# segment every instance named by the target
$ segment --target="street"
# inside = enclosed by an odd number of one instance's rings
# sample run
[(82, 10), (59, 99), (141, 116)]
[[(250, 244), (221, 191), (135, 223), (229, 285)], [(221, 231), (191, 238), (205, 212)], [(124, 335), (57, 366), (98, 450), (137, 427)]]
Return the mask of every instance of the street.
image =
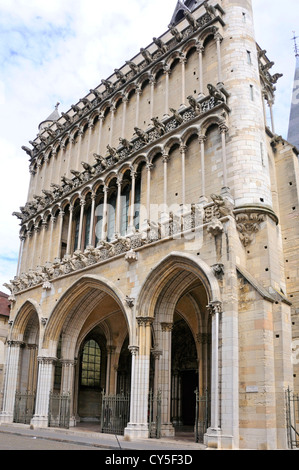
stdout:
[(73, 443), (63, 442), (39, 438), (35, 436), (31, 437), (16, 435), (8, 433), (0, 433), (0, 450), (57, 450), (106, 450), (100, 447), (96, 447), (91, 445), (82, 445)]

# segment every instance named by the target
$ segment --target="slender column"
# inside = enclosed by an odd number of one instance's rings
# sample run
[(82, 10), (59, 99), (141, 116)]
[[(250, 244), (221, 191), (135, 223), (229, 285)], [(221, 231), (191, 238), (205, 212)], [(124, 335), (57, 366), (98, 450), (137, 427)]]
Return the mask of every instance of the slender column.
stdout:
[(137, 128), (139, 124), (140, 103), (140, 97), (142, 93), (142, 89), (141, 88), (137, 88), (136, 90), (137, 98), (136, 109), (136, 113), (135, 124)]
[(156, 82), (154, 76), (151, 76), (150, 80), (151, 90), (151, 94), (150, 111), (150, 117), (153, 117), (154, 113), (154, 96), (155, 86)]
[(271, 123), (272, 133), (275, 134), (274, 116), (273, 111), (273, 107), (274, 101), (272, 100), (268, 100), (268, 103), (270, 111)]
[(228, 131), (228, 130), (227, 126), (223, 123), (224, 124), (220, 124), (219, 127), (221, 133), (222, 145), (222, 151), (223, 171), (223, 184), (224, 188), (227, 188), (228, 187), (227, 178), (227, 167), (226, 148), (226, 134)]
[(134, 222), (135, 206), (135, 186), (136, 178), (137, 174), (133, 168), (131, 170), (131, 182), (132, 180), (131, 189), (131, 196), (130, 215), (129, 226), (132, 227), (134, 226)]
[(39, 263), (42, 264), (43, 264), (44, 261), (47, 261), (43, 259), (44, 247), (44, 243), (45, 233), (48, 227), (47, 221), (43, 219), (42, 221), (41, 234), (40, 248), (39, 257)]
[(54, 181), (55, 176), (55, 172), (57, 156), (57, 151), (53, 149), (52, 151), (51, 158), (51, 174), (49, 180), (51, 182), (56, 182), (57, 184), (57, 181)]
[(19, 276), (21, 271), (22, 262), (24, 246), (26, 238), (26, 235), (20, 235), (20, 243), (19, 254), (18, 261), (17, 272), (17, 276)]
[(27, 347), (29, 351), (29, 360), (28, 375), (27, 390), (32, 393), (35, 392), (36, 388), (36, 384), (37, 364), (37, 356), (38, 346), (34, 344), (28, 344)]
[(185, 203), (185, 163), (186, 151), (187, 147), (185, 145), (181, 145), (180, 148), (180, 150), (182, 158), (182, 163), (181, 161), (182, 167), (182, 203), (184, 209)]
[(216, 32), (214, 36), (215, 42), (216, 40), (217, 53), (217, 57), (218, 75), (218, 84), (216, 85), (223, 85), (222, 74), (222, 69), (221, 50), (221, 43), (223, 39), (223, 38), (219, 32)]
[(69, 146), (68, 153), (66, 157), (67, 165), (66, 171), (64, 173), (62, 170), (63, 158), (61, 158), (60, 169), (60, 175), (64, 175), (62, 174), (69, 175), (70, 173), (70, 167), (72, 160), (72, 149), (74, 142), (74, 140), (71, 136), (69, 139)]
[(84, 214), (84, 210), (86, 203), (84, 197), (80, 197), (80, 207), (81, 205), (80, 215), (79, 230), (78, 239), (77, 250), (80, 250), (81, 248), (83, 226)]
[[(37, 261), (38, 261), (38, 258), (36, 256), (36, 245), (38, 233), (40, 232), (40, 230), (39, 226), (35, 225), (34, 228), (34, 240), (32, 253), (31, 266), (28, 267), (34, 268), (34, 260)], [(35, 264), (37, 264), (36, 262)]]
[(212, 388), (211, 417), (211, 428), (218, 429), (220, 424), (219, 417), (219, 351), (219, 314), (222, 313), (222, 304), (219, 302), (212, 302), (207, 306), (209, 314), (212, 316)]
[(147, 219), (150, 220), (150, 206), (151, 188), (151, 169), (153, 168), (153, 164), (150, 163), (146, 165), (147, 171)]
[(108, 187), (106, 186), (105, 185), (103, 189), (104, 195), (103, 214), (103, 220), (102, 231), (102, 235), (101, 239), (104, 240), (106, 240), (107, 236), (107, 207), (108, 191)]
[(199, 144), (200, 144), (201, 164), (201, 196), (205, 196), (205, 191), (206, 193), (205, 186), (205, 146), (206, 136), (204, 135), (200, 135), (198, 138)]
[(173, 323), (163, 322), (160, 324), (161, 328), (161, 332), (160, 333), (161, 337), (162, 355), (159, 364), (160, 369), (159, 372), (159, 384), (161, 388), (162, 395), (161, 398), (162, 402), (161, 409), (161, 416), (162, 430), (163, 434), (169, 436), (174, 435), (174, 429), (170, 421), (171, 407), (171, 342)]
[(128, 98), (124, 95), (122, 99), (123, 107), (123, 112), (122, 129), (122, 137), (125, 138), (125, 134), (126, 120), (126, 114), (127, 108)]
[(113, 135), (114, 125), (114, 120), (115, 112), (116, 108), (113, 106), (111, 106), (111, 110), (110, 108), (111, 114), (110, 128), (109, 145), (112, 146)]
[(181, 54), (180, 62), (182, 67), (182, 81), (181, 79), (182, 89), (181, 106), (185, 106), (186, 93), (185, 76), (185, 65), (187, 62), (187, 60), (184, 54)]
[(203, 90), (203, 56), (204, 48), (201, 41), (198, 41), (196, 45), (196, 47), (199, 57), (199, 95), (204, 95)]
[(167, 191), (168, 187), (167, 180), (167, 165), (169, 160), (169, 156), (168, 154), (164, 154), (163, 156), (163, 160), (164, 178), (164, 193), (163, 198), (164, 212), (168, 211), (167, 210)]
[[(114, 353), (116, 349), (116, 347), (114, 346), (108, 346), (107, 349), (107, 361), (106, 380), (106, 388), (105, 390), (106, 394), (110, 394), (111, 386), (111, 372), (112, 360), (112, 356)], [(117, 383), (117, 381), (114, 382)]]
[(166, 77), (165, 83), (165, 109), (164, 114), (167, 115), (169, 114), (169, 79), (171, 72), (169, 65), (165, 65), (164, 67), (165, 79)]
[(139, 381), (139, 390), (138, 397), (139, 405), (137, 411), (137, 422), (141, 424), (144, 428), (148, 429), (148, 419), (147, 415), (148, 411), (148, 403), (149, 383), (150, 361), (151, 339), (151, 325), (154, 319), (151, 317), (138, 317), (137, 320), (139, 328), (139, 353), (138, 357)]
[(76, 169), (78, 172), (81, 166), (80, 164), (81, 158), (80, 160), (81, 152), (81, 147), (82, 141), (83, 131), (81, 128), (79, 131), (79, 139), (77, 153), (77, 158), (75, 171)]
[(51, 218), (51, 222), (50, 237), (48, 252), (48, 261), (52, 260), (51, 259), (51, 255), (52, 245), (53, 235), (54, 227), (56, 220), (56, 216), (55, 218), (52, 214)]
[(97, 153), (100, 154), (100, 149), (102, 134), (103, 123), (105, 118), (103, 114), (102, 113), (99, 117), (100, 126), (99, 131), (98, 138), (97, 149)]
[(94, 127), (94, 126), (93, 122), (89, 122), (88, 126), (89, 130), (88, 141), (87, 158), (89, 159), (90, 149), (91, 141), (91, 137), (92, 131)]
[(69, 219), (68, 230), (67, 241), (67, 245), (66, 254), (69, 255), (71, 251), (71, 246), (72, 228), (73, 216), (74, 206), (70, 204), (69, 209)]
[(121, 214), (121, 193), (122, 181), (122, 177), (119, 177), (117, 180), (117, 189), (118, 187), (117, 195), (117, 199), (116, 218), (116, 234), (119, 235), (120, 233)]
[(19, 368), (20, 350), (24, 343), (17, 341), (8, 341), (7, 344), (8, 344), (6, 360), (5, 374), (3, 392), (3, 400), (2, 411), (0, 414), (0, 423), (12, 423), (13, 419), (15, 399), (15, 395), (17, 390), (19, 375)]
[(54, 365), (57, 359), (49, 357), (38, 357), (39, 368), (38, 371), (38, 380), (36, 401), (35, 414), (31, 422), (34, 426), (39, 427), (48, 427), (48, 416), (49, 406), (50, 392), (52, 388), (54, 375)]
[(90, 247), (93, 243), (94, 235), (94, 228), (95, 212), (95, 208), (96, 194), (93, 192), (91, 196), (92, 203), (91, 208), (90, 228), (89, 237), (89, 243)]
[(56, 257), (60, 259), (61, 253), (61, 242), (62, 238), (63, 222), (65, 213), (64, 212), (62, 209), (63, 208), (60, 208), (59, 217), (59, 232), (57, 248), (57, 252)]
[(136, 357), (140, 348), (137, 346), (129, 346), (129, 350), (130, 350), (132, 356), (131, 375), (131, 396), (130, 417), (130, 423), (137, 423), (137, 405), (136, 407), (137, 402), (138, 390), (138, 386), (136, 370)]

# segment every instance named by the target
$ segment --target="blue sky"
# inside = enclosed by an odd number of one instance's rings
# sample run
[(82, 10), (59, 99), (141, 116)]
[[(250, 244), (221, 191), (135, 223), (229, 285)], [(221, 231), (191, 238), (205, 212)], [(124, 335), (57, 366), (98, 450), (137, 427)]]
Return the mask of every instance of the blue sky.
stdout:
[[(16, 271), (19, 246), (19, 223), (11, 214), (26, 202), (29, 181), (28, 156), (20, 149), (36, 136), (39, 123), (49, 115), (57, 102), (61, 102), (60, 111), (66, 112), (71, 105), (87, 94), (88, 90), (97, 86), (105, 78), (112, 74), (114, 69), (121, 66), (138, 53), (141, 47), (145, 47), (152, 42), (152, 38), (166, 31), (176, 4), (176, 0), (116, 0), (109, 2), (94, 0), (0, 0), (0, 173), (2, 177), (0, 188), (0, 290), (6, 291), (2, 284), (12, 279)], [(299, 4), (298, 0), (274, 0), (253, 0), (255, 19), (256, 38), (261, 47), (267, 50), (268, 57), (276, 63), (272, 71), (284, 73), (284, 77), (278, 81), (275, 109), (276, 132), (286, 138), (295, 62), (291, 39), (293, 29), (299, 34), (299, 24), (295, 24), (299, 17)]]

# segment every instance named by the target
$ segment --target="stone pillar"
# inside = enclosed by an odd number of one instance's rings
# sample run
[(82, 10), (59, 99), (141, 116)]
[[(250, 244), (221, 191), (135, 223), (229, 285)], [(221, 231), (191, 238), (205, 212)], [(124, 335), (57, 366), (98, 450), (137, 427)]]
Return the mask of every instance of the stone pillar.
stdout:
[(136, 373), (136, 357), (140, 348), (137, 346), (129, 346), (129, 349), (131, 353), (132, 357), (131, 378), (131, 397), (130, 418), (130, 422), (134, 428), (135, 423), (137, 423), (137, 406), (136, 408), (137, 400), (138, 376)]
[(220, 133), (221, 131), (222, 147), (222, 152), (223, 172), (223, 187), (226, 188), (228, 187), (227, 176), (227, 167), (226, 148), (226, 134), (228, 131), (228, 130), (227, 126), (223, 123), (219, 125)]
[(57, 246), (56, 256), (59, 260), (61, 256), (61, 242), (62, 238), (63, 222), (64, 216), (65, 214), (61, 207), (60, 209), (59, 216), (59, 232)]
[(119, 176), (117, 180), (117, 187), (118, 189), (117, 194), (116, 213), (116, 224), (115, 231), (117, 235), (120, 235), (121, 214), (121, 198), (122, 180), (122, 176)]
[(156, 82), (153, 75), (150, 79), (151, 91), (151, 95), (150, 112), (150, 117), (153, 117), (154, 107), (154, 91)]
[(33, 269), (37, 264), (38, 258), (36, 256), (36, 249), (37, 237), (40, 232), (40, 229), (38, 225), (35, 225), (34, 228), (34, 238), (32, 254), (31, 265), (28, 267)]
[(164, 175), (164, 194), (163, 198), (164, 212), (168, 211), (167, 210), (167, 190), (168, 186), (167, 177), (167, 165), (169, 160), (169, 156), (168, 154), (164, 154), (163, 157)]
[(181, 163), (182, 181), (182, 204), (184, 210), (185, 202), (185, 165), (186, 151), (187, 147), (185, 145), (181, 145), (180, 147), (181, 159), (182, 160)]
[(80, 207), (81, 205), (80, 214), (79, 230), (78, 239), (78, 243), (76, 249), (79, 250), (81, 249), (82, 239), (83, 224), (84, 218), (84, 211), (86, 203), (84, 197), (80, 197)]
[(147, 220), (150, 220), (150, 207), (151, 189), (151, 169), (153, 168), (153, 164), (150, 163), (146, 165), (147, 171), (147, 207), (146, 205), (147, 212), (146, 216)]
[[(106, 395), (109, 395), (111, 391), (111, 374), (112, 360), (112, 356), (114, 353), (116, 349), (116, 347), (114, 346), (107, 346), (107, 361), (106, 380), (106, 384), (105, 391)], [(115, 383), (117, 383), (116, 380)]]
[(169, 110), (169, 79), (171, 72), (170, 67), (166, 65), (164, 67), (164, 71), (166, 80), (165, 89), (165, 110), (164, 112), (165, 116), (168, 116)]
[(47, 260), (43, 258), (44, 248), (44, 243), (45, 233), (48, 227), (47, 221), (43, 219), (42, 221), (41, 232), (40, 250), (38, 260), (40, 265), (44, 264)]
[(89, 130), (88, 141), (87, 158), (89, 159), (90, 148), (91, 142), (91, 137), (92, 131), (94, 127), (94, 124), (91, 122), (89, 122), (88, 126)]
[(141, 88), (137, 88), (136, 91), (137, 99), (136, 108), (136, 112), (135, 125), (137, 128), (139, 124), (139, 120), (140, 102), (140, 97), (142, 93), (142, 89)]
[(91, 196), (92, 203), (91, 208), (90, 226), (89, 241), (89, 246), (91, 246), (93, 245), (94, 237), (94, 230), (95, 212), (95, 208), (96, 194), (93, 192)]
[(174, 427), (170, 421), (171, 415), (171, 344), (173, 323), (163, 322), (159, 325), (161, 326), (160, 335), (160, 339), (159, 344), (162, 350), (162, 354), (159, 363), (159, 388), (161, 391), (161, 436), (174, 436)]
[(73, 427), (75, 426), (76, 422), (74, 406), (74, 391), (75, 369), (77, 361), (73, 360), (65, 359), (60, 360), (62, 367), (61, 388), (60, 392), (65, 395), (68, 394), (70, 395), (70, 426)]
[(219, 86), (223, 86), (222, 71), (221, 50), (221, 43), (223, 39), (223, 38), (219, 32), (216, 32), (214, 36), (216, 42), (217, 52), (217, 57), (218, 75), (218, 81), (217, 85)]
[(196, 45), (196, 47), (199, 57), (199, 97), (204, 96), (203, 87), (203, 56), (204, 48), (201, 42), (199, 40)]
[(110, 147), (111, 146), (112, 146), (113, 131), (114, 127), (114, 117), (116, 108), (113, 106), (112, 105), (110, 110), (111, 112), (110, 133), (109, 142)]
[(134, 376), (132, 375), (131, 411), (130, 420), (126, 429), (125, 430), (125, 435), (133, 438), (136, 437), (148, 438), (148, 405), (149, 383), (150, 362), (151, 340), (151, 325), (154, 319), (151, 317), (137, 317), (138, 326), (139, 348), (139, 354), (136, 356), (134, 364)]
[(132, 182), (131, 187), (131, 194), (130, 209), (128, 225), (128, 234), (133, 234), (135, 229), (134, 224), (135, 204), (135, 185), (137, 173), (135, 172), (133, 168), (131, 168), (131, 178)]
[(123, 107), (123, 112), (122, 129), (122, 137), (125, 138), (126, 132), (125, 134), (126, 118), (126, 112), (127, 108), (128, 98), (124, 95), (122, 99)]
[(106, 186), (105, 185), (103, 189), (104, 195), (103, 214), (102, 234), (101, 238), (102, 240), (106, 240), (107, 236), (107, 205), (108, 191), (108, 187)]
[(3, 392), (3, 400), (2, 411), (0, 414), (0, 423), (12, 423), (13, 419), (15, 399), (15, 395), (17, 390), (19, 377), (19, 372), (20, 350), (22, 346), (23, 348), (23, 343), (18, 341), (8, 341), (8, 347), (7, 351), (5, 372)]
[(80, 154), (82, 142), (83, 131), (81, 128), (79, 131), (79, 141), (77, 145), (78, 149), (77, 154), (76, 170), (79, 171), (80, 167)]
[(199, 196), (204, 197), (205, 195), (205, 190), (206, 192), (205, 185), (205, 146), (206, 136), (204, 135), (199, 135), (198, 140), (200, 145), (201, 165), (201, 195)]
[(23, 260), (23, 254), (24, 246), (26, 239), (26, 235), (20, 235), (20, 245), (18, 261), (17, 272), (17, 276), (19, 276), (22, 271), (21, 269)]
[(48, 357), (38, 357), (39, 368), (38, 373), (38, 380), (36, 402), (35, 410), (35, 414), (32, 419), (31, 424), (37, 427), (43, 428), (44, 427), (48, 427), (48, 419), (49, 405), (50, 393), (53, 385), (54, 371), (54, 365), (57, 360), (56, 358)]
[(73, 205), (70, 205), (69, 208), (69, 222), (68, 229), (67, 242), (67, 246), (66, 253), (68, 256), (71, 252), (72, 233), (72, 229), (73, 213), (74, 208)]
[(187, 61), (187, 60), (184, 54), (181, 54), (180, 62), (182, 67), (182, 79), (181, 83), (182, 87), (181, 91), (182, 95), (181, 100), (181, 107), (185, 107), (186, 92), (185, 77), (185, 65)]
[(56, 222), (56, 216), (55, 218), (52, 214), (51, 218), (51, 222), (50, 237), (49, 243), (48, 256), (48, 260), (46, 261), (51, 261), (52, 244), (53, 236), (54, 226)]
[(98, 137), (97, 150), (97, 154), (100, 154), (100, 150), (101, 142), (102, 133), (103, 123), (105, 118), (103, 114), (102, 113), (99, 117), (100, 127)]

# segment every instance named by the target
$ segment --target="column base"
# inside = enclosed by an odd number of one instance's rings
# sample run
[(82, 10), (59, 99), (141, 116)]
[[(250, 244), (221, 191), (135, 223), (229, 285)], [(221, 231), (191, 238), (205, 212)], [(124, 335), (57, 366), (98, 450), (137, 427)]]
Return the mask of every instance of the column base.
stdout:
[(127, 438), (134, 440), (134, 438), (143, 438), (148, 439), (149, 437), (149, 429), (148, 424), (138, 424), (128, 423), (128, 425), (124, 432), (124, 437)]
[(170, 424), (162, 424), (161, 427), (161, 437), (174, 437), (175, 435), (175, 429), (172, 423), (168, 423)]
[(204, 444), (208, 447), (206, 448), (215, 449), (230, 450), (235, 449), (235, 447), (233, 443), (233, 436), (229, 435), (225, 435), (223, 434), (221, 429), (219, 428), (209, 428), (204, 436)]
[(32, 419), (30, 423), (34, 428), (48, 428), (48, 416), (41, 416), (35, 415)]
[(0, 414), (0, 424), (4, 424), (13, 423), (13, 415), (12, 413), (2, 412)]

